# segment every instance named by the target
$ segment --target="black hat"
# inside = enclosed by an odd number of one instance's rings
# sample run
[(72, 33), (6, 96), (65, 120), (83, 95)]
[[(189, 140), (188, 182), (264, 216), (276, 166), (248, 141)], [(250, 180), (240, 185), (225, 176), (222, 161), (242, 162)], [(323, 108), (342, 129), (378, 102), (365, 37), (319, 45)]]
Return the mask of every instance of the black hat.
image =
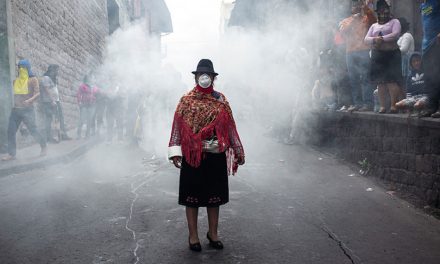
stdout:
[(201, 59), (198, 64), (197, 66), (197, 70), (192, 72), (193, 74), (202, 73), (206, 73), (213, 74), (216, 76), (219, 74), (215, 72), (214, 69), (212, 61), (208, 59)]
[(379, 0), (376, 4), (376, 12), (383, 8), (390, 8), (390, 5), (386, 2), (388, 1), (383, 0)]

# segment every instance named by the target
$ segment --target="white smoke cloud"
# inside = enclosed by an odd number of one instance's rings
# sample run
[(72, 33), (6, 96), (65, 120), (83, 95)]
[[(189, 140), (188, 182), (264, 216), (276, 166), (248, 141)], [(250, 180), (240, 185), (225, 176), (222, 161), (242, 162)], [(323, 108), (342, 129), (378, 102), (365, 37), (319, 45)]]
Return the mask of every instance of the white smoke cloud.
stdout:
[[(252, 30), (235, 27), (231, 28), (223, 35), (211, 33), (219, 31), (220, 11), (213, 12), (218, 15), (205, 23), (199, 22), (207, 18), (206, 13), (200, 13), (202, 9), (195, 9), (190, 6), (186, 9), (187, 17), (180, 15), (182, 20), (173, 20), (174, 28), (178, 31), (179, 37), (168, 36), (164, 39), (167, 58), (157, 46), (159, 40), (148, 36), (145, 23), (139, 22), (114, 33), (109, 40), (106, 52), (106, 57), (98, 75), (103, 88), (118, 85), (126, 89), (128, 95), (135, 95), (144, 106), (143, 125), (143, 147), (159, 156), (165, 156), (174, 111), (179, 98), (194, 86), (194, 79), (191, 73), (196, 67), (198, 61), (203, 58), (212, 59), (216, 70), (220, 74), (216, 82), (216, 89), (225, 94), (231, 103), (239, 128), (251, 123), (267, 129), (278, 126), (287, 128), (290, 124), (293, 112), (310, 108), (307, 102), (313, 82), (312, 73), (312, 66), (316, 60), (322, 39), (325, 38), (328, 22), (321, 19), (323, 10), (299, 9), (293, 5), (279, 6), (273, 14), (267, 11), (267, 24), (258, 30)], [(179, 22), (193, 25), (186, 37), (177, 29), (185, 30)], [(214, 7), (220, 9), (217, 1), (210, 1)], [(128, 115), (135, 115), (132, 104)], [(252, 141), (252, 138), (246, 138), (244, 143)], [(170, 10), (173, 18), (173, 9), (171, 5)]]
[(140, 21), (116, 32), (109, 38), (103, 65), (96, 71), (96, 82), (104, 92), (112, 90), (117, 86), (124, 91), (125, 103), (126, 130), (134, 129), (137, 112), (142, 112), (142, 136), (141, 145), (150, 152), (161, 156), (166, 148), (175, 105), (179, 97), (185, 93), (185, 87), (181, 82), (181, 77), (171, 64), (162, 65), (160, 49), (157, 49), (159, 39), (149, 36), (145, 21)]

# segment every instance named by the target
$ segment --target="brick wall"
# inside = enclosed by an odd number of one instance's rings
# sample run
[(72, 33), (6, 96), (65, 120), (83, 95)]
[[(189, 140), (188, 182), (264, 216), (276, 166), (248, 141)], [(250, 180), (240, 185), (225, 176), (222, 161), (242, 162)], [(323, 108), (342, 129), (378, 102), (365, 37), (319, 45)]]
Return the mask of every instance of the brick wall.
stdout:
[(314, 112), (309, 119), (314, 120), (311, 134), (315, 136), (310, 139), (311, 143), (329, 149), (341, 157), (356, 164), (366, 158), (371, 167), (369, 174), (395, 184), (399, 187), (412, 193), (424, 200), (429, 204), (440, 208), (440, 122), (432, 119), (420, 119), (408, 118), (404, 115), (382, 115), (371, 113), (356, 113), (352, 114), (335, 112)]
[(77, 110), (75, 96), (76, 89), (85, 74), (102, 62), (105, 40), (108, 35), (107, 4), (105, 0), (11, 0), (11, 12), (16, 54), (17, 58), (27, 58), (31, 61), (34, 72), (38, 75), (43, 75), (48, 65), (54, 63), (60, 65), (59, 88), (65, 111), (67, 121), (71, 127), (76, 123)]

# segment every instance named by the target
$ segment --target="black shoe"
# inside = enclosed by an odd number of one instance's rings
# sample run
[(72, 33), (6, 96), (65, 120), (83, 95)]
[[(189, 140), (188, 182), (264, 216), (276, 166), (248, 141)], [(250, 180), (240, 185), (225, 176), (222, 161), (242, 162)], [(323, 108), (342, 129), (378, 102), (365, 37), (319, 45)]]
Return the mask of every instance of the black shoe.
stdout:
[(209, 239), (209, 245), (213, 248), (219, 250), (223, 249), (224, 247), (221, 241), (214, 241), (210, 238), (209, 233), (208, 231), (207, 236), (208, 241)]
[(189, 244), (189, 248), (191, 251), (200, 252), (202, 250), (200, 242), (199, 242), (192, 244), (191, 245), (190, 239), (188, 240)]

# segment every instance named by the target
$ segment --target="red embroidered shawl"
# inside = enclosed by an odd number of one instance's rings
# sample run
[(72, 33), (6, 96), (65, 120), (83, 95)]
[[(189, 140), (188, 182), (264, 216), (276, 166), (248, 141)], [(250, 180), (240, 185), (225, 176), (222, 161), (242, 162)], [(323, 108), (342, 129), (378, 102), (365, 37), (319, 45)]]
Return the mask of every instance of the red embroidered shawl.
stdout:
[(244, 155), (244, 151), (236, 127), (230, 106), (223, 94), (215, 91), (210, 94), (202, 93), (195, 88), (186, 95), (182, 97), (175, 112), (172, 130), (169, 146), (181, 146), (183, 155), (187, 163), (193, 167), (199, 167), (202, 159), (202, 140), (210, 139), (215, 135), (218, 140), (220, 148), (220, 152), (226, 152), (228, 155), (228, 167), (232, 166), (233, 175), (237, 170), (237, 165), (233, 156)]

